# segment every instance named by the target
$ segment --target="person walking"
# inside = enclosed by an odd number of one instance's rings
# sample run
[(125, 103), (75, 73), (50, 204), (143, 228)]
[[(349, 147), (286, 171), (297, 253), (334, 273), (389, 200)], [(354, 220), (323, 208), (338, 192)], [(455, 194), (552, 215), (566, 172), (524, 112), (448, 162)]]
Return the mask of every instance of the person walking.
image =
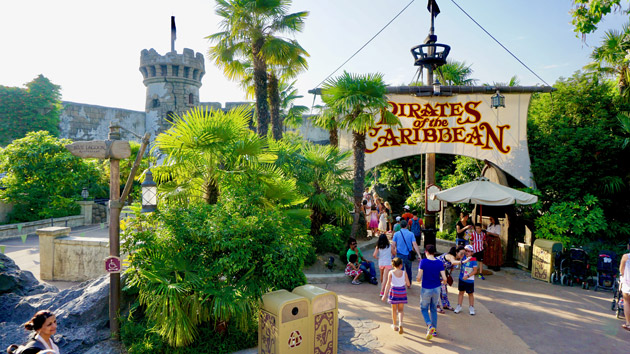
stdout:
[(425, 246), (425, 258), (420, 261), (417, 278), (416, 280), (421, 283), (421, 291), (420, 306), (423, 317), (427, 326), (426, 340), (430, 340), (437, 335), (437, 319), (438, 315), (437, 308), (439, 301), (439, 297), (441, 284), (446, 283), (447, 279), (442, 261), (435, 258), (435, 246), (431, 244)]
[(404, 269), (407, 274), (411, 287), (412, 271), (412, 262), (410, 258), (411, 251), (416, 251), (415, 255), (419, 255), (419, 249), (414, 236), (412, 232), (407, 229), (407, 221), (403, 219), (400, 222), (401, 230), (395, 233), (392, 240), (392, 244), (396, 251), (396, 256), (402, 260)]
[(393, 270), (388, 274), (387, 283), (384, 295), (380, 298), (383, 302), (387, 297), (387, 302), (391, 305), (392, 315), (392, 329), (400, 334), (404, 333), (403, 328), (404, 304), (408, 303), (406, 288), (410, 286), (410, 280), (402, 269), (403, 263), (401, 259), (396, 256), (392, 261)]
[[(630, 252), (622, 256), (619, 267), (620, 275), (621, 290), (624, 302), (624, 309), (625, 323), (621, 325), (624, 330), (630, 331), (630, 266)], [(628, 248), (630, 251), (630, 241), (628, 244)]]
[(388, 238), (386, 234), (382, 233), (379, 237), (379, 239), (375, 248), (373, 255), (374, 258), (378, 259), (378, 264), (380, 272), (380, 281), (381, 285), (380, 296), (383, 296), (385, 293), (385, 288), (389, 273), (392, 267), (391, 264), (392, 259), (396, 254), (395, 248), (391, 245)]

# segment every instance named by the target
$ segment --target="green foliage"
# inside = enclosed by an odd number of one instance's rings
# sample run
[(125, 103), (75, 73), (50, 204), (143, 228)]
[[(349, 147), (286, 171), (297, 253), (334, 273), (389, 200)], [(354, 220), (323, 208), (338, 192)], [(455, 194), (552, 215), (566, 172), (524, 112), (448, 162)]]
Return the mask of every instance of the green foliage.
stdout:
[(14, 204), (13, 212), (9, 216), (12, 222), (30, 221), (54, 217), (59, 217), (78, 214), (81, 208), (73, 201), (78, 200), (83, 187), (87, 187), (91, 194), (104, 187), (98, 183), (100, 176), (96, 161), (85, 161), (72, 155), (64, 146), (72, 141), (65, 139), (58, 139), (43, 131), (28, 133), (25, 138), (15, 140), (0, 152), (0, 170), (8, 172), (2, 182), (6, 190), (0, 192), (0, 197), (4, 202)]
[[(228, 327), (224, 333), (220, 333), (212, 326), (208, 324), (202, 324), (199, 328), (199, 340), (187, 347), (173, 348), (164, 343), (158, 334), (150, 330), (154, 324), (145, 319), (137, 318), (131, 314), (130, 316), (121, 320), (121, 325), (120, 330), (121, 340), (129, 354), (145, 354), (161, 353), (184, 354), (210, 353), (231, 353), (240, 350), (255, 347), (257, 343), (257, 332), (252, 330), (248, 331), (242, 331), (235, 327)], [(253, 318), (248, 328), (255, 328), (256, 322)]]
[(185, 208), (176, 206), (162, 205), (159, 211), (147, 216), (139, 214), (125, 229), (123, 245), (124, 251), (130, 253), (127, 286), (138, 290), (140, 304), (144, 306), (147, 319), (153, 324), (151, 328), (172, 346), (182, 347), (191, 344), (199, 338), (199, 329), (203, 324), (226, 322), (228, 327), (235, 327), (245, 332), (252, 331), (250, 319), (256, 314), (261, 296), (268, 291), (281, 288), (291, 289), (305, 283), (305, 277), (302, 271), (304, 259), (309, 251), (310, 241), (305, 228), (274, 208), (260, 208), (254, 201), (262, 196), (262, 192), (254, 189), (246, 189), (250, 194), (242, 195), (240, 190), (225, 194), (217, 204), (190, 204)]
[(597, 237), (599, 232), (604, 231), (607, 227), (606, 220), (602, 209), (598, 204), (598, 199), (591, 195), (586, 195), (583, 200), (577, 201), (556, 202), (551, 205), (548, 212), (541, 216), (535, 221), (536, 228), (535, 237), (562, 242), (565, 247), (569, 247), (572, 245), (582, 245)]
[(423, 189), (419, 189), (414, 191), (413, 191), (410, 196), (406, 199), (405, 204), (405, 205), (409, 205), (411, 210), (415, 210), (420, 216), (424, 213), (425, 202), (424, 195), (424, 191)]
[(347, 237), (342, 228), (333, 225), (327, 224), (323, 225), (321, 234), (314, 239), (314, 246), (317, 253), (338, 253), (347, 250), (346, 245)]
[(451, 241), (455, 241), (456, 239), (456, 231), (449, 232), (443, 231), (438, 231), (436, 235), (436, 238), (439, 239)]
[[(145, 153), (141, 160), (132, 183), (133, 183), (132, 189), (129, 195), (128, 201), (132, 202), (137, 201), (141, 201), (141, 184), (144, 179), (144, 172), (149, 168), (150, 164), (155, 165), (155, 156)], [(121, 190), (124, 188), (136, 158), (141, 146), (140, 143), (133, 141), (129, 141), (131, 149), (131, 154), (128, 158), (120, 160), (120, 184)], [(100, 161), (102, 172), (103, 170), (101, 183), (105, 185), (109, 184), (110, 168), (110, 163), (107, 159), (106, 160)], [(94, 195), (94, 197), (101, 198), (108, 198), (109, 196), (107, 190), (102, 190), (99, 195)]]
[(61, 102), (60, 86), (55, 85), (42, 75), (39, 76), (27, 84), (25, 89), (13, 87), (0, 86), (0, 127), (0, 146), (5, 146), (15, 139), (21, 138), (25, 137), (28, 132), (44, 130), (49, 132), (54, 136), (58, 135), (59, 116), (62, 107)]
[(628, 13), (628, 10), (621, 10), (621, 0), (572, 0), (576, 8), (570, 12), (573, 18), (572, 23), (575, 27), (574, 31), (582, 36), (594, 32), (603, 17), (616, 10), (620, 11), (624, 13)]
[(455, 169), (453, 173), (445, 176), (439, 182), (442, 189), (448, 189), (471, 181), (480, 176), (483, 167), (483, 163), (476, 159), (470, 157), (457, 155), (453, 163)]

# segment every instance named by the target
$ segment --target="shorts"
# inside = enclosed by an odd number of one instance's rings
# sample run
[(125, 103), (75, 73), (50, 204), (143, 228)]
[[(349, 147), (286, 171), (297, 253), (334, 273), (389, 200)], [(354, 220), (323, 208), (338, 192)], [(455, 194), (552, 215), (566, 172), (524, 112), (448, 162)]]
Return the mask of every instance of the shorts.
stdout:
[(621, 289), (622, 293), (629, 294), (630, 294), (630, 286), (628, 286), (625, 282), (621, 281)]
[(484, 250), (482, 250), (478, 252), (473, 254), (473, 258), (474, 256), (477, 260), (478, 261), (483, 261), (484, 255)]
[(382, 265), (384, 266), (379, 266), (379, 269), (383, 270), (392, 269), (392, 266), (390, 265)]
[(458, 289), (460, 292), (464, 291), (468, 294), (474, 293), (474, 282), (467, 282), (463, 281), (460, 279), (458, 283)]

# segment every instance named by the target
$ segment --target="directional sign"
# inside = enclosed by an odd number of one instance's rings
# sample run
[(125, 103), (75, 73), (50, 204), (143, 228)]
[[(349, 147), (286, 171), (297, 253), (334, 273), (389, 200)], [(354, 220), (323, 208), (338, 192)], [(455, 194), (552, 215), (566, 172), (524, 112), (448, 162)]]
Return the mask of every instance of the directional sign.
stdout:
[(106, 140), (104, 141), (80, 141), (64, 146), (74, 155), (83, 158), (90, 158), (107, 159), (111, 158), (116, 159), (123, 159), (129, 157), (131, 154), (130, 146), (128, 141), (114, 140)]
[(114, 256), (110, 256), (105, 259), (105, 270), (109, 273), (120, 273), (122, 268), (122, 264), (121, 259), (122, 258)]

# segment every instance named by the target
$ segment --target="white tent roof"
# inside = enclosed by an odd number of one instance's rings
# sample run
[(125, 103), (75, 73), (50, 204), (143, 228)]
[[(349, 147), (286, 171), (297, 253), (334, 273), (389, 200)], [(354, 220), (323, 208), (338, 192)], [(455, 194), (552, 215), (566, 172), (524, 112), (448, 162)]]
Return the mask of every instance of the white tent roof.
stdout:
[(469, 203), (485, 205), (498, 206), (516, 204), (521, 204), (525, 205), (537, 203), (538, 197), (534, 195), (516, 190), (490, 181), (484, 177), (480, 177), (471, 182), (466, 183), (437, 193), (430, 196), (432, 200), (436, 199), (453, 203)]

